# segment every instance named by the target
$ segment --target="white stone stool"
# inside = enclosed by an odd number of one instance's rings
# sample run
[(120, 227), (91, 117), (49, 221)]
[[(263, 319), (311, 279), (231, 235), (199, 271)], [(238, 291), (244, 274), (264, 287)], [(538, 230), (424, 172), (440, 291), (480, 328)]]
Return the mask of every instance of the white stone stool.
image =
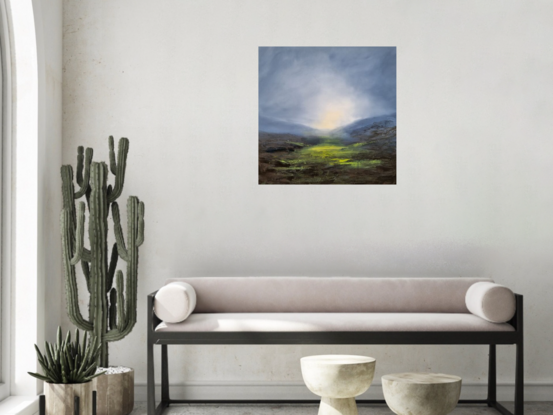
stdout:
[(301, 358), (301, 369), (304, 382), (310, 391), (321, 397), (318, 415), (358, 415), (355, 397), (368, 390), (372, 382), (374, 375), (376, 359), (371, 357), (348, 355), (322, 355), (318, 356), (310, 356)]
[(449, 413), (456, 407), (460, 395), (462, 378), (445, 374), (423, 373), (400, 373), (382, 376), (382, 384), (385, 400), (390, 409), (397, 415), (445, 415)]

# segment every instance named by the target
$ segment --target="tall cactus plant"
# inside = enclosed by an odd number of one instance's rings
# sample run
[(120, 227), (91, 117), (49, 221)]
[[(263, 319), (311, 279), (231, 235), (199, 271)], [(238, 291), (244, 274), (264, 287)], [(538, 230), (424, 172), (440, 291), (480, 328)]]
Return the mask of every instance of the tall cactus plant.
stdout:
[[(130, 196), (127, 201), (127, 235), (123, 234), (119, 209), (117, 201), (123, 190), (129, 142), (128, 138), (120, 138), (116, 160), (113, 137), (109, 136), (109, 169), (115, 177), (113, 186), (108, 184), (108, 165), (103, 162), (93, 162), (93, 149), (87, 148), (85, 152), (82, 146), (78, 148), (76, 179), (78, 188), (76, 192), (73, 180), (73, 169), (71, 165), (61, 166), (63, 205), (60, 219), (67, 308), (69, 319), (80, 329), (92, 332), (101, 346), (98, 365), (102, 367), (108, 367), (108, 342), (120, 340), (130, 333), (136, 322), (137, 286), (139, 247), (144, 243), (144, 205), (136, 196)], [(79, 305), (76, 266), (80, 262), (89, 295), (88, 320), (83, 317)], [(114, 243), (108, 261), (108, 217), (110, 210), (114, 226)], [(119, 257), (127, 263), (126, 282), (121, 270), (116, 270)], [(88, 234), (90, 247), (86, 249), (84, 241), (86, 211), (88, 211)], [(76, 207), (76, 201), (84, 197), (84, 201), (80, 201)]]

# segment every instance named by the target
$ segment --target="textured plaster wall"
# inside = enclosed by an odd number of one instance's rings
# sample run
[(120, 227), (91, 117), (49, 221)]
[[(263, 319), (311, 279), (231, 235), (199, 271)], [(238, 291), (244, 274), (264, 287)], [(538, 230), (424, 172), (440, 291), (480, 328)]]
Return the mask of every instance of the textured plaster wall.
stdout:
[[(553, 55), (548, 52), (553, 35), (553, 3), (546, 1), (314, 1), (238, 1), (68, 0), (64, 1), (63, 161), (74, 164), (77, 145), (94, 146), (96, 159), (107, 159), (107, 135), (128, 136), (131, 144), (124, 197), (135, 193), (146, 203), (146, 242), (141, 249), (138, 323), (127, 339), (111, 346), (111, 363), (134, 366), (138, 384), (146, 380), (145, 297), (170, 277), (224, 275), (488, 276), (526, 296), (527, 382), (553, 384), (552, 334), (549, 329), (553, 306), (550, 297), (553, 287), (553, 149), (552, 132)], [(257, 186), (257, 46), (398, 46), (398, 184), (394, 186)], [(483, 382), (486, 374), (486, 348), (480, 347), (193, 346), (171, 349), (171, 381), (240, 381), (301, 382), (298, 359), (302, 355), (326, 352), (353, 352), (378, 357), (377, 376), (394, 371), (431, 370), (461, 374), (467, 383)], [(499, 382), (513, 381), (513, 348), (501, 349)]]
[(39, 108), (38, 117), (38, 207), (38, 277), (41, 290), (39, 295), (40, 303), (38, 319), (39, 339), (43, 336), (48, 340), (54, 341), (57, 327), (61, 324), (61, 311), (58, 305), (62, 302), (61, 255), (61, 245), (59, 235), (59, 213), (61, 209), (61, 192), (59, 168), (62, 162), (62, 30), (63, 23), (62, 0), (34, 0), (33, 5), (35, 17), (37, 44), (38, 80), (38, 102)]

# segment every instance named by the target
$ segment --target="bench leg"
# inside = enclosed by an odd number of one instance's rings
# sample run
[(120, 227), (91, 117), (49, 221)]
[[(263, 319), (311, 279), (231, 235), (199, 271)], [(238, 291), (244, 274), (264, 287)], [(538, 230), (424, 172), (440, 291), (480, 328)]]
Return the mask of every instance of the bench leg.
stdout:
[(161, 388), (162, 402), (168, 403), (170, 399), (169, 396), (169, 385), (168, 362), (168, 346), (164, 344), (161, 347), (162, 357), (161, 355), (162, 361), (162, 390)]
[(488, 382), (488, 392), (487, 396), (488, 406), (491, 407), (497, 402), (497, 379), (496, 356), (496, 344), (489, 344), (489, 359)]
[(497, 388), (496, 373), (496, 346), (490, 344), (488, 384), (488, 395), (487, 402), (488, 406), (495, 408), (500, 413), (506, 415), (524, 415), (524, 372), (523, 349), (523, 342), (521, 339), (520, 342), (515, 345), (516, 349), (516, 361), (515, 384), (515, 391), (514, 412), (511, 412), (498, 402), (496, 392)]
[(147, 345), (147, 415), (155, 415), (156, 411), (155, 400), (155, 383), (154, 360), (154, 344), (148, 340)]
[(523, 343), (522, 339), (516, 346), (516, 362), (515, 385), (515, 408), (514, 415), (524, 415), (524, 362)]

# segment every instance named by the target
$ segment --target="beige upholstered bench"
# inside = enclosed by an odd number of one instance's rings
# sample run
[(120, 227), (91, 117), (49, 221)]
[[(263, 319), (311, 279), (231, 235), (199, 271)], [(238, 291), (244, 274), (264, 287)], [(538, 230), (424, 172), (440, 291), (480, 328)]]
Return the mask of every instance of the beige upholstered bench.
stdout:
[[(496, 401), (496, 344), (515, 344), (517, 348), (515, 415), (523, 415), (523, 366), (522, 297), (488, 279), (466, 278), (362, 278), (340, 277), (198, 277), (168, 280), (165, 286), (148, 297), (148, 415), (160, 414), (171, 403), (188, 403), (192, 401), (169, 399), (169, 390), (167, 344), (485, 344), (490, 346), (488, 398), (484, 400), (459, 401), (461, 403), (483, 403), (507, 414), (511, 413)], [(161, 402), (156, 409), (153, 349), (155, 344), (162, 345), (162, 391)]]

